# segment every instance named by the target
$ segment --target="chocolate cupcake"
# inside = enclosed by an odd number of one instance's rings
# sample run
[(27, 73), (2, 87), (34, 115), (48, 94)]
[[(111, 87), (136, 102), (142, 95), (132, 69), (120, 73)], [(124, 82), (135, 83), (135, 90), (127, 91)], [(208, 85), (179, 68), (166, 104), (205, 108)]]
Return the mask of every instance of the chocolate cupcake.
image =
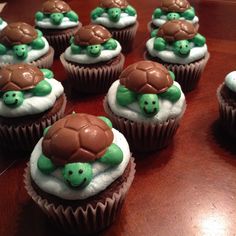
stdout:
[[(25, 185), (28, 193), (49, 218), (67, 233), (71, 233), (81, 235), (95, 233), (109, 226), (115, 219), (122, 206), (124, 199), (133, 180), (135, 171), (135, 165), (132, 158), (127, 141), (121, 133), (112, 128), (111, 122), (106, 117), (97, 117), (86, 114), (71, 114), (58, 121), (49, 128), (45, 130), (43, 138), (38, 142), (33, 151), (25, 175)], [(71, 142), (64, 142), (68, 138)]]
[(236, 138), (236, 71), (232, 71), (231, 73), (227, 74), (227, 75), (223, 84), (221, 84), (217, 90), (217, 96), (219, 104), (220, 121), (223, 129), (222, 129), (235, 138)]
[(152, 31), (158, 28), (162, 25), (168, 21), (173, 20), (177, 20), (177, 19), (181, 20), (185, 20), (193, 24), (197, 31), (199, 27), (199, 18), (195, 15), (195, 11), (194, 9), (187, 0), (161, 0), (160, 2), (160, 6), (154, 10), (153, 14), (152, 15), (152, 21), (148, 23), (148, 27), (150, 31)]
[(60, 56), (61, 53), (64, 52), (66, 48), (70, 45), (70, 39), (78, 30), (81, 27), (81, 23), (79, 22), (79, 18), (78, 14), (71, 10), (70, 6), (66, 2), (59, 0), (47, 0), (42, 5), (41, 11), (36, 12), (35, 17), (35, 24), (38, 29), (43, 32), (43, 34), (48, 41), (50, 45), (54, 48), (56, 56)]
[(5, 28), (7, 26), (7, 22), (5, 21), (0, 17), (0, 31), (4, 30), (2, 29)]
[(53, 62), (54, 50), (49, 45), (47, 41), (43, 36), (41, 31), (35, 29), (30, 25), (26, 23), (20, 22), (14, 22), (16, 23), (11, 23), (6, 26), (0, 33), (0, 68), (9, 64), (26, 63), (34, 65), (40, 68), (50, 68)]
[(99, 7), (95, 8), (91, 13), (91, 19), (92, 23), (102, 25), (106, 27), (111, 33), (114, 38), (119, 41), (122, 46), (122, 50), (125, 52), (128, 52), (132, 50), (133, 43), (136, 33), (138, 27), (137, 16), (136, 10), (125, 0), (100, 0)]
[(162, 64), (174, 73), (176, 77), (176, 81), (180, 84), (184, 92), (192, 91), (197, 85), (207, 62), (209, 58), (209, 55), (206, 43), (206, 38), (199, 34), (196, 30), (192, 24), (186, 21), (180, 20), (173, 20), (163, 24), (159, 29), (152, 31), (152, 37), (146, 42), (147, 51), (144, 56), (146, 60), (152, 60), (158, 62)]
[(62, 63), (67, 73), (73, 88), (74, 89), (83, 93), (97, 93), (107, 91), (112, 82), (117, 79), (123, 68), (125, 58), (121, 52), (121, 47), (118, 41), (113, 39), (109, 31), (103, 27), (99, 25), (88, 25), (80, 28), (76, 35), (72, 38), (71, 42), (71, 46), (67, 48), (65, 52), (60, 57)]
[(47, 69), (43, 69), (39, 70), (36, 66), (25, 64), (16, 64), (10, 65), (0, 69), (0, 90), (1, 94), (0, 99), (0, 147), (8, 149), (18, 149), (31, 151), (33, 147), (42, 135), (44, 129), (63, 116), (65, 108), (66, 100), (61, 83), (54, 79), (53, 78), (53, 73)]
[(128, 141), (131, 147), (131, 150), (142, 152), (152, 151), (166, 147), (172, 139), (179, 125), (180, 120), (185, 110), (186, 106), (185, 97), (181, 90), (180, 85), (174, 81), (175, 77), (173, 73), (160, 64), (150, 61), (141, 61), (127, 67), (121, 74), (119, 79), (112, 84), (104, 101), (104, 108), (106, 112), (116, 128), (124, 134)]

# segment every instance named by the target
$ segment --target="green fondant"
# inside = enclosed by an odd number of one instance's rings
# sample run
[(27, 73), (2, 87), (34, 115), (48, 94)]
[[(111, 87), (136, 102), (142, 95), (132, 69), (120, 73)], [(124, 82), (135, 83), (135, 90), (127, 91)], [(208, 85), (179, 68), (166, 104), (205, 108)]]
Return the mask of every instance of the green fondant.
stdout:
[(119, 85), (117, 91), (116, 96), (116, 100), (119, 105), (123, 106), (127, 106), (127, 105), (136, 101), (136, 93), (128, 89), (124, 86), (123, 85)]
[(156, 37), (158, 32), (158, 29), (154, 29), (156, 30), (151, 31), (151, 38), (154, 37)]
[(174, 102), (178, 101), (181, 96), (181, 92), (179, 88), (177, 86), (173, 85), (165, 92), (158, 95), (160, 96), (160, 97), (168, 100), (172, 102)]
[(20, 44), (22, 45), (17, 45), (13, 46), (13, 50), (14, 56), (21, 60), (23, 60), (27, 58), (28, 54), (28, 46), (25, 44)]
[(38, 169), (43, 173), (45, 174), (49, 174), (53, 172), (56, 168), (56, 167), (49, 158), (48, 159), (45, 155), (41, 154), (38, 160), (37, 165)]
[(173, 43), (174, 53), (179, 56), (182, 57), (187, 57), (190, 52), (191, 48), (190, 47), (189, 41), (187, 40), (179, 40)]
[(42, 21), (44, 18), (45, 17), (43, 13), (39, 11), (35, 13), (35, 17), (36, 21)]
[(71, 36), (70, 40), (69, 41), (70, 44), (73, 44), (74, 42), (74, 36)]
[(66, 183), (71, 187), (82, 188), (86, 187), (91, 181), (93, 177), (93, 174), (91, 165), (88, 163), (81, 163), (77, 162), (79, 163), (72, 163), (66, 164), (62, 170), (62, 174)]
[(195, 16), (195, 11), (193, 7), (190, 8), (181, 14), (181, 17), (183, 17), (187, 20), (192, 20)]
[(52, 126), (49, 126), (45, 128), (43, 132), (43, 133), (44, 138), (50, 128)]
[(93, 20), (95, 20), (102, 15), (105, 11), (103, 8), (99, 7), (98, 7), (93, 10), (92, 11), (90, 15)]
[(166, 41), (162, 38), (160, 37), (156, 37), (154, 40), (154, 45), (153, 46), (155, 50), (160, 51), (165, 50), (166, 46)]
[(101, 53), (101, 45), (97, 44), (99, 45), (91, 45), (87, 46), (86, 51), (89, 56), (94, 57), (98, 57)]
[(37, 29), (36, 29), (38, 37), (42, 37), (43, 35), (42, 31), (41, 31)]
[(138, 96), (138, 100), (139, 106), (144, 116), (151, 117), (156, 115), (159, 110), (159, 105), (158, 96), (155, 94), (142, 94)]
[(121, 10), (120, 8), (111, 8), (109, 9), (108, 9), (107, 13), (110, 21), (114, 22), (118, 22), (120, 20)]
[(73, 11), (70, 11), (68, 12), (64, 15), (70, 19), (70, 21), (77, 22), (78, 22), (79, 18), (77, 13)]
[(37, 50), (42, 49), (45, 47), (45, 43), (43, 39), (41, 38), (43, 37), (40, 37), (36, 38), (36, 39), (32, 41), (30, 45), (32, 46), (32, 48)]
[(174, 82), (175, 78), (175, 74), (171, 71), (169, 70), (170, 75)]
[(124, 12), (128, 14), (130, 16), (135, 16), (137, 13), (135, 9), (130, 5), (128, 5), (124, 10)]
[(24, 93), (20, 91), (8, 91), (3, 94), (3, 101), (5, 105), (11, 108), (15, 108), (20, 106), (23, 103), (24, 99)]
[(206, 38), (200, 34), (199, 33), (195, 35), (195, 37), (191, 40), (193, 41), (195, 45), (199, 46), (203, 46), (206, 42)]
[(111, 120), (104, 116), (98, 116), (98, 118), (99, 118), (105, 122), (111, 129), (112, 127), (112, 122), (110, 121)]
[(79, 45), (75, 45), (73, 42), (71, 45), (71, 50), (72, 54), (80, 54), (81, 53), (82, 49)]
[(52, 24), (56, 25), (60, 25), (64, 17), (65, 16), (61, 13), (52, 13), (50, 16), (50, 20)]
[(160, 18), (160, 16), (162, 16), (164, 14), (162, 10), (160, 8), (156, 8), (154, 11), (153, 15), (154, 19)]
[(44, 68), (42, 69), (40, 69), (44, 76), (44, 78), (50, 79), (54, 78), (54, 74), (51, 70)]
[(119, 146), (113, 143), (108, 147), (108, 148), (106, 152), (99, 160), (101, 162), (105, 164), (111, 165), (112, 166), (119, 165), (123, 160), (123, 153)]
[(6, 54), (7, 50), (7, 48), (2, 44), (0, 44), (0, 55), (2, 55)]
[(179, 19), (180, 18), (180, 14), (173, 12), (171, 12), (167, 14), (167, 18), (168, 20), (172, 20)]
[(45, 80), (41, 80), (31, 91), (32, 92), (34, 96), (44, 96), (48, 95), (51, 91), (52, 90), (52, 86)]
[(3, 22), (2, 18), (1, 17), (0, 20), (0, 26)]
[(113, 50), (117, 48), (117, 44), (116, 40), (115, 40), (112, 38), (111, 38), (103, 44), (104, 49), (109, 50)]

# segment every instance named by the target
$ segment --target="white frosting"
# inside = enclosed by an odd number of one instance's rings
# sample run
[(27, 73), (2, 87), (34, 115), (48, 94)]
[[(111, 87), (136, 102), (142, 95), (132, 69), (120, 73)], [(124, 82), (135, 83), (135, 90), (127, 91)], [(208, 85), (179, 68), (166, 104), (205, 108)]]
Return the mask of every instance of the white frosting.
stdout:
[(62, 95), (64, 89), (61, 83), (58, 81), (54, 79), (44, 79), (51, 84), (52, 88), (52, 89), (51, 93), (45, 96), (34, 96), (30, 93), (27, 93), (23, 102), (19, 107), (15, 108), (10, 108), (5, 105), (2, 98), (0, 98), (0, 116), (5, 117), (19, 117), (27, 115), (31, 115), (38, 114), (47, 110), (53, 106), (57, 98)]
[(39, 28), (52, 29), (65, 29), (77, 26), (79, 23), (79, 21), (75, 22), (70, 20), (68, 17), (64, 17), (62, 20), (61, 24), (59, 25), (55, 25), (51, 23), (50, 18), (44, 18), (43, 20), (39, 21), (35, 20), (35, 22), (36, 26), (41, 27)]
[(230, 72), (230, 73), (226, 75), (225, 79), (225, 83), (226, 85), (231, 91), (236, 92), (236, 71), (234, 71)]
[(32, 153), (30, 160), (30, 170), (31, 176), (34, 181), (39, 187), (39, 188), (48, 193), (54, 195), (63, 199), (72, 200), (78, 200), (87, 198), (95, 195), (107, 188), (109, 185), (122, 175), (126, 167), (129, 162), (131, 155), (128, 144), (124, 136), (118, 130), (112, 129), (114, 134), (114, 138), (113, 142), (119, 146), (123, 152), (123, 160), (120, 165), (114, 167), (101, 163), (98, 161), (91, 163), (93, 174), (93, 178), (91, 182), (85, 188), (76, 190), (69, 187), (64, 181), (60, 169), (55, 170), (51, 175), (44, 174), (38, 169), (37, 164), (38, 159), (42, 151), (41, 145), (42, 139), (39, 140)]
[(110, 20), (107, 13), (104, 13), (99, 17), (94, 20), (92, 18), (92, 22), (95, 24), (99, 24), (104, 26), (108, 28), (114, 28), (121, 29), (131, 25), (135, 23), (137, 18), (137, 15), (133, 16), (130, 16), (126, 13), (121, 12), (120, 20), (118, 22), (114, 22)]
[(0, 62), (2, 63), (6, 63), (13, 64), (25, 62), (25, 63), (34, 61), (38, 59), (44, 55), (49, 51), (49, 45), (46, 39), (47, 38), (42, 37), (42, 38), (45, 43), (45, 45), (43, 49), (32, 49), (32, 47), (30, 46), (27, 48), (29, 49), (27, 58), (23, 60), (20, 60), (15, 57), (14, 58), (13, 50), (8, 50), (6, 54), (2, 55), (0, 55)]
[[(166, 15), (162, 15), (160, 18), (156, 18), (156, 20), (153, 15), (152, 18), (152, 22), (155, 26), (160, 27), (160, 26), (168, 21), (167, 18), (167, 16)], [(195, 24), (199, 22), (199, 18), (196, 16), (191, 20), (187, 20), (183, 17), (180, 17), (179, 20), (185, 20), (193, 24)]]
[[(109, 90), (107, 95), (107, 99), (110, 109), (117, 115), (121, 117), (123, 117), (133, 121), (144, 122), (163, 122), (171, 118), (173, 118), (184, 115), (183, 114), (186, 106), (185, 97), (182, 91), (181, 92), (181, 96), (179, 100), (177, 102), (173, 103), (167, 100), (168, 99), (163, 99), (159, 96), (159, 105), (160, 109), (158, 113), (153, 117), (148, 117), (144, 116), (139, 107), (138, 102), (130, 103), (127, 107), (119, 105), (116, 100), (116, 95), (118, 86), (120, 85), (119, 80), (116, 80), (111, 86)], [(181, 89), (180, 85), (176, 82), (174, 82), (174, 85)]]
[(92, 64), (105, 61), (108, 61), (115, 57), (119, 55), (121, 51), (121, 47), (119, 42), (117, 41), (116, 40), (117, 45), (116, 49), (112, 50), (106, 50), (102, 49), (101, 54), (97, 57), (92, 57), (84, 53), (86, 52), (84, 51), (83, 50), (81, 54), (73, 54), (70, 47), (67, 48), (64, 55), (65, 59), (69, 61), (81, 64)]
[(3, 21), (0, 25), (0, 31), (7, 26), (7, 22)]
[(167, 47), (166, 49), (162, 51), (158, 51), (154, 49), (154, 43), (155, 37), (151, 38), (146, 42), (146, 46), (148, 51), (151, 56), (160, 58), (161, 60), (169, 63), (180, 64), (188, 64), (192, 62), (196, 61), (204, 57), (207, 53), (207, 46), (205, 43), (203, 46), (199, 47), (195, 46), (191, 41), (190, 45), (191, 49), (189, 55), (186, 57), (181, 57), (177, 55), (173, 52), (173, 48), (171, 45), (167, 45)]

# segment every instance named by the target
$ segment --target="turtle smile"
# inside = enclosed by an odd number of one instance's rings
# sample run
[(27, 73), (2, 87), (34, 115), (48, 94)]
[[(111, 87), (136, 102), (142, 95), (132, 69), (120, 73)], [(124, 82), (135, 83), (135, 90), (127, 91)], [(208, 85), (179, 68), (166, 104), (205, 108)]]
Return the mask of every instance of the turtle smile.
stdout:
[(73, 185), (72, 184), (69, 180), (66, 180), (66, 181), (70, 187), (75, 188), (82, 188), (86, 182), (87, 180), (87, 178), (84, 178), (82, 182), (78, 185), (77, 186)]
[(151, 111), (151, 112), (146, 109), (146, 107), (144, 107), (144, 111), (146, 115), (150, 116), (154, 116), (157, 112), (157, 108), (156, 107), (152, 110), (154, 111)]

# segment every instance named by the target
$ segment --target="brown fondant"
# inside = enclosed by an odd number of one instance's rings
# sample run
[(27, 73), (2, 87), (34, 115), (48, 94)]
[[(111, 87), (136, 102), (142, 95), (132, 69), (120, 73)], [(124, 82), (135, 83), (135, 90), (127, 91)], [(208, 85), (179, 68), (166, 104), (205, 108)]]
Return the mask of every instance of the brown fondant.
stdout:
[(16, 23), (11, 23), (6, 26), (0, 33), (0, 43), (6, 46), (10, 46), (22, 44), (28, 44), (32, 42), (33, 40), (37, 38), (37, 31), (30, 25), (26, 23), (20, 22), (14, 22)]
[(120, 83), (126, 87), (127, 88), (135, 92), (140, 93), (146, 93), (157, 94), (165, 92), (168, 88), (172, 86), (173, 82), (173, 80), (168, 71), (165, 67), (158, 63), (157, 63), (150, 61), (141, 61), (127, 67), (121, 74), (120, 77)]
[(15, 91), (19, 91), (31, 89), (37, 85), (40, 81), (44, 79), (44, 76), (42, 72), (35, 66), (28, 64), (12, 64), (14, 65), (9, 65), (0, 69), (0, 91), (2, 92), (14, 90)]
[(97, 25), (88, 25), (81, 27), (79, 30), (75, 35), (74, 39), (74, 43), (82, 46), (86, 46), (90, 45), (101, 44), (105, 42), (111, 38), (112, 37), (110, 32), (105, 28), (103, 26)]
[(169, 42), (173, 42), (179, 40), (186, 40), (194, 38), (194, 37), (197, 33), (196, 29), (195, 28), (192, 23), (189, 22), (184, 20), (171, 20), (173, 21), (168, 21), (160, 27), (157, 33), (157, 37), (161, 37), (165, 39), (165, 40)]
[(123, 9), (127, 7), (128, 6), (128, 2), (125, 0), (100, 0), (100, 2), (99, 6), (103, 8), (119, 8)]
[(65, 13), (70, 11), (71, 9), (69, 5), (65, 2), (60, 0), (49, 0), (45, 2), (44, 2), (42, 6), (42, 12), (47, 14), (56, 13)]
[(77, 162), (88, 162), (93, 161), (99, 158), (104, 155), (107, 149), (111, 144), (113, 140), (113, 134), (110, 127), (106, 123), (100, 119), (94, 116), (86, 114), (71, 114), (56, 122), (49, 130), (43, 140), (42, 146), (42, 150), (45, 155), (52, 160), (55, 165), (64, 165), (68, 163)]
[(176, 12), (181, 13), (185, 11), (190, 8), (190, 5), (188, 1), (186, 0), (163, 0), (161, 1), (161, 5), (160, 7), (163, 11), (170, 12)]

